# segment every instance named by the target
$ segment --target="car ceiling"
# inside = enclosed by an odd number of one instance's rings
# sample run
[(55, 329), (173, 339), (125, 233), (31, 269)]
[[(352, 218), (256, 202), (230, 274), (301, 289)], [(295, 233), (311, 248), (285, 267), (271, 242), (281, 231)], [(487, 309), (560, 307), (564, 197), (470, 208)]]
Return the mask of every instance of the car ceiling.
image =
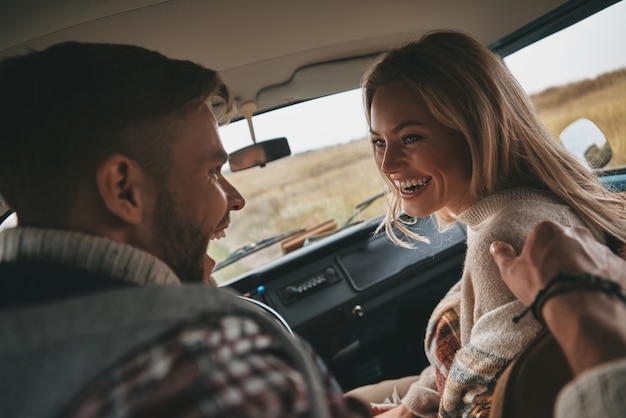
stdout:
[[(369, 59), (344, 60), (351, 57), (370, 56), (432, 29), (444, 28), (465, 31), (488, 45), (567, 2), (563, 0), (386, 0), (321, 0), (309, 1), (287, 0), (106, 0), (22, 0), (4, 2), (0, 7), (0, 58), (46, 47), (54, 43), (67, 40), (134, 44), (158, 51), (173, 58), (188, 59), (219, 71), (240, 102), (255, 101), (258, 109), (263, 110), (356, 87)], [(305, 69), (293, 76), (298, 68)]]

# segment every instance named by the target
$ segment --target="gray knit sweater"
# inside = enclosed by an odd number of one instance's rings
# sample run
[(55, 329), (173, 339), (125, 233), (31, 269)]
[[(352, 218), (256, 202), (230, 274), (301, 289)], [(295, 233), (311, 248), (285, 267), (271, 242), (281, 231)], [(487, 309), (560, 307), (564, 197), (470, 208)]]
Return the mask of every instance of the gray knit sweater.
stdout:
[[(0, 310), (0, 417), (40, 417), (57, 416), (86, 384), (130, 350), (153, 339), (167, 330), (200, 314), (233, 315), (253, 318), (294, 360), (294, 365), (305, 377), (311, 401), (311, 416), (322, 417), (326, 408), (319, 371), (309, 352), (269, 316), (250, 303), (239, 298), (227, 290), (201, 285), (182, 285), (166, 264), (139, 249), (103, 238), (74, 232), (19, 227), (0, 231), (0, 265), (48, 263), (43, 265), (68, 265), (87, 272), (94, 272), (119, 281), (143, 285), (113, 288), (47, 303)], [(58, 273), (42, 270), (40, 278), (54, 282)], [(5, 275), (0, 280), (17, 280)]]
[(623, 417), (626, 413), (626, 359), (620, 359), (592, 369), (581, 375), (567, 385), (561, 392), (557, 401), (555, 417), (560, 418), (576, 418), (591, 417), (614, 418)]

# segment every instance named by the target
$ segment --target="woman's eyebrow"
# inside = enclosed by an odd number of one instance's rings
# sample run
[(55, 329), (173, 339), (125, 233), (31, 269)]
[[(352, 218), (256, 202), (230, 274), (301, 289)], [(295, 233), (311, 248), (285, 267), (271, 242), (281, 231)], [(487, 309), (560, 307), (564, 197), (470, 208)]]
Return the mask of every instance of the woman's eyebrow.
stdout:
[[(397, 133), (403, 129), (410, 126), (424, 126), (424, 124), (420, 122), (416, 121), (406, 121), (401, 123), (392, 129), (392, 133)], [(378, 133), (370, 128), (370, 133), (374, 135), (378, 135)]]

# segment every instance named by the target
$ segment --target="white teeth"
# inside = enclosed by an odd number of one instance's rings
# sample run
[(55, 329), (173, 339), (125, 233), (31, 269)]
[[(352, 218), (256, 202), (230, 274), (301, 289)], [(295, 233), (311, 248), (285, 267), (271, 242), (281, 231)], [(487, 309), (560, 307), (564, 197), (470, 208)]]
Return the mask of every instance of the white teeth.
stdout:
[(211, 233), (210, 240), (220, 239), (225, 237), (225, 233), (224, 230), (221, 230), (216, 232), (212, 234)]
[(399, 181), (399, 180), (394, 181), (395, 185), (400, 189), (407, 189), (407, 188), (419, 186), (420, 188), (428, 182), (431, 178), (429, 177), (422, 177), (424, 178), (417, 179), (403, 180)]

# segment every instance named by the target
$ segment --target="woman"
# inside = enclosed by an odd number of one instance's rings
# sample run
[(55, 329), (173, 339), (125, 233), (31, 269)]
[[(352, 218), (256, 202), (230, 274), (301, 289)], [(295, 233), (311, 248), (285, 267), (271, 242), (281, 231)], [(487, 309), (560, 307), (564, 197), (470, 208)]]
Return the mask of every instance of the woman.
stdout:
[[(502, 281), (488, 248), (493, 240), (507, 241), (519, 252), (531, 228), (542, 220), (552, 220), (568, 226), (586, 225), (599, 241), (616, 240), (626, 243), (626, 213), (623, 201), (607, 192), (589, 171), (560, 147), (541, 122), (529, 98), (497, 56), (481, 43), (461, 33), (446, 31), (428, 33), (421, 39), (384, 54), (365, 75), (363, 83), (365, 103), (376, 164), (393, 193), (387, 215), (381, 225), (397, 244), (411, 245), (393, 234), (392, 223), (403, 233), (419, 240), (425, 240), (406, 229), (399, 215), (403, 211), (414, 218), (434, 214), (442, 227), (453, 222), (465, 222), (468, 232), (466, 261), (461, 279), (435, 309), (428, 324), (425, 347), (431, 365), (411, 385), (398, 406), (384, 413), (385, 417), (414, 416), (456, 416), (485, 417), (489, 415), (492, 391), (501, 372), (541, 331), (541, 327), (529, 314), (516, 323), (511, 320), (525, 308)], [(353, 395), (362, 395), (358, 388)]]

